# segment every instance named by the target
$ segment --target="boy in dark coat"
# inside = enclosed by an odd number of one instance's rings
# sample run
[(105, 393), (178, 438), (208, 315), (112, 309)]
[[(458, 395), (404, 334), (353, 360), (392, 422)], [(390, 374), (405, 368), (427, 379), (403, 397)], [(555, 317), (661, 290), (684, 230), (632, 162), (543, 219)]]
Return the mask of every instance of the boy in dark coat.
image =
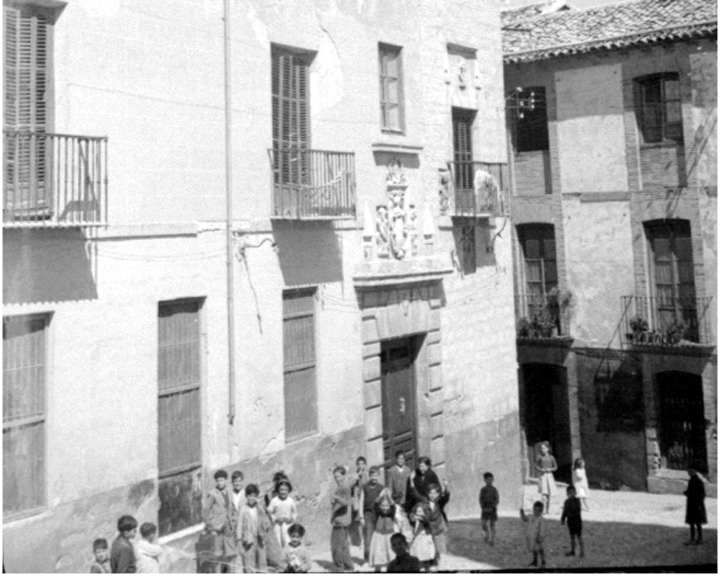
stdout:
[(579, 557), (584, 557), (584, 546), (582, 536), (581, 502), (577, 495), (576, 489), (573, 486), (567, 488), (567, 498), (564, 504), (561, 519), (561, 524), (565, 524), (566, 519), (570, 535), (571, 543), (571, 551), (565, 556), (575, 556), (575, 540), (577, 539), (580, 549)]
[(704, 502), (705, 496), (705, 490), (703, 482), (695, 468), (691, 468), (687, 470), (690, 477), (687, 489), (684, 493), (686, 496), (686, 515), (685, 522), (690, 525), (690, 540), (684, 544), (689, 545), (697, 545), (702, 544), (703, 540), (702, 533), (702, 524), (707, 523), (706, 511)]
[(131, 541), (136, 536), (138, 523), (133, 516), (125, 515), (119, 518), (117, 525), (119, 535), (114, 541), (111, 548), (110, 561), (110, 566), (112, 573), (136, 573), (136, 558), (133, 545)]

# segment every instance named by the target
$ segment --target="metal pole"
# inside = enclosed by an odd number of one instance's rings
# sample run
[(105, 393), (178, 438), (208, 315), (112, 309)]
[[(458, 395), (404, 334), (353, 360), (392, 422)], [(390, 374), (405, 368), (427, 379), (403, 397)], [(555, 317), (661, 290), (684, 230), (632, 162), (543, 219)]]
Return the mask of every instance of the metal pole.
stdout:
[(232, 227), (233, 220), (232, 199), (232, 136), (231, 129), (232, 125), (231, 108), (231, 45), (230, 0), (224, 0), (224, 66), (225, 88), (225, 142), (226, 164), (226, 242), (227, 274), (227, 310), (228, 332), (228, 399), (229, 405), (228, 418), (229, 424), (233, 426), (235, 415), (235, 362), (234, 329), (234, 249)]

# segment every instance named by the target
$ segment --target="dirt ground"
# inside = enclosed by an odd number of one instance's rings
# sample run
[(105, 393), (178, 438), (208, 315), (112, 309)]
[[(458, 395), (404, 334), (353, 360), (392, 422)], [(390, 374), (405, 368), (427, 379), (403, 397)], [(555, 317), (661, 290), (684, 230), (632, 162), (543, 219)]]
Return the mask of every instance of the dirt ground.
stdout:
[[(684, 496), (595, 490), (591, 492), (590, 511), (583, 513), (583, 536), (585, 543), (585, 558), (564, 556), (569, 549), (568, 529), (560, 524), (561, 501), (552, 504), (548, 519), (548, 534), (546, 548), (548, 568), (574, 571), (595, 568), (650, 567), (717, 564), (717, 499), (706, 499), (708, 523), (704, 528), (705, 543), (700, 546), (684, 546), (689, 537), (689, 527), (684, 524), (685, 500)], [(443, 560), (440, 569), (457, 571), (478, 570), (522, 570), (527, 568), (532, 556), (526, 551), (520, 514), (501, 511), (497, 526), (497, 541), (493, 548), (483, 542), (479, 516), (468, 510), (468, 517), (460, 518), (456, 510), (449, 510), (451, 518), (448, 539), (448, 555)], [(307, 544), (314, 561), (313, 572), (333, 572), (328, 542), (321, 538), (307, 538)], [(528, 486), (524, 493), (525, 508), (529, 511), (537, 493), (535, 488)], [(352, 547), (352, 555), (356, 559), (358, 571), (372, 571), (371, 567), (361, 563), (362, 553), (360, 549)]]

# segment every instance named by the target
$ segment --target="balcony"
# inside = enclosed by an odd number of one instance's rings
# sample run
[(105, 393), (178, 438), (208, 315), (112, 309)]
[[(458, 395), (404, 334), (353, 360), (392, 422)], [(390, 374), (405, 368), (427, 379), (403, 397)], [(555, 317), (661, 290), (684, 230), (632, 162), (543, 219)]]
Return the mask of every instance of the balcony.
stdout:
[(515, 298), (515, 306), (517, 322), (517, 338), (521, 340), (538, 341), (562, 341), (566, 342), (570, 341), (570, 314), (571, 296), (569, 291), (554, 289), (546, 294), (518, 294)]
[(454, 204), (450, 211), (450, 216), (483, 218), (509, 215), (508, 197), (510, 188), (510, 177), (507, 163), (491, 163), (471, 161), (467, 162), (449, 162), (452, 174), (449, 184), (452, 188), (451, 194)]
[(273, 207), (272, 217), (278, 219), (313, 220), (350, 219), (356, 216), (356, 186), (354, 153), (349, 153), (293, 148), (269, 149), (272, 171)]
[(712, 297), (693, 298), (624, 296), (622, 302), (621, 340), (623, 345), (638, 346), (669, 346), (673, 347), (692, 346), (714, 346), (711, 330), (710, 307)]
[(4, 130), (3, 172), (4, 176), (3, 227), (49, 227), (99, 225), (107, 223), (107, 138), (25, 131)]

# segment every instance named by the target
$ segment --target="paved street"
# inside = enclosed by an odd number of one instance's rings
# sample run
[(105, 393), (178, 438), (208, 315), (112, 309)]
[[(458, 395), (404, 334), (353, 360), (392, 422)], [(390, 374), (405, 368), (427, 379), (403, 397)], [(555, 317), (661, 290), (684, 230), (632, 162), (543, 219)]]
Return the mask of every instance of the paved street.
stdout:
[[(708, 525), (704, 528), (705, 544), (701, 546), (683, 546), (690, 532), (684, 522), (685, 500), (682, 496), (626, 492), (592, 491), (590, 513), (584, 513), (584, 536), (587, 556), (583, 559), (564, 556), (569, 549), (567, 528), (560, 525), (559, 509), (554, 509), (548, 517), (549, 530), (546, 551), (549, 568), (571, 569), (618, 567), (667, 566), (717, 563), (717, 499), (707, 499)], [(502, 512), (497, 526), (498, 540), (495, 547), (483, 544), (479, 516), (450, 522), (449, 553), (441, 568), (449, 570), (517, 570), (526, 568), (530, 558), (524, 547), (522, 524), (517, 516)], [(310, 538), (308, 544), (315, 565), (313, 569), (319, 572), (333, 571), (328, 543)], [(529, 486), (525, 495), (528, 503), (535, 492)], [(352, 548), (353, 556), (357, 559), (361, 557), (360, 549)], [(372, 571), (365, 565), (360, 565), (360, 571)]]

